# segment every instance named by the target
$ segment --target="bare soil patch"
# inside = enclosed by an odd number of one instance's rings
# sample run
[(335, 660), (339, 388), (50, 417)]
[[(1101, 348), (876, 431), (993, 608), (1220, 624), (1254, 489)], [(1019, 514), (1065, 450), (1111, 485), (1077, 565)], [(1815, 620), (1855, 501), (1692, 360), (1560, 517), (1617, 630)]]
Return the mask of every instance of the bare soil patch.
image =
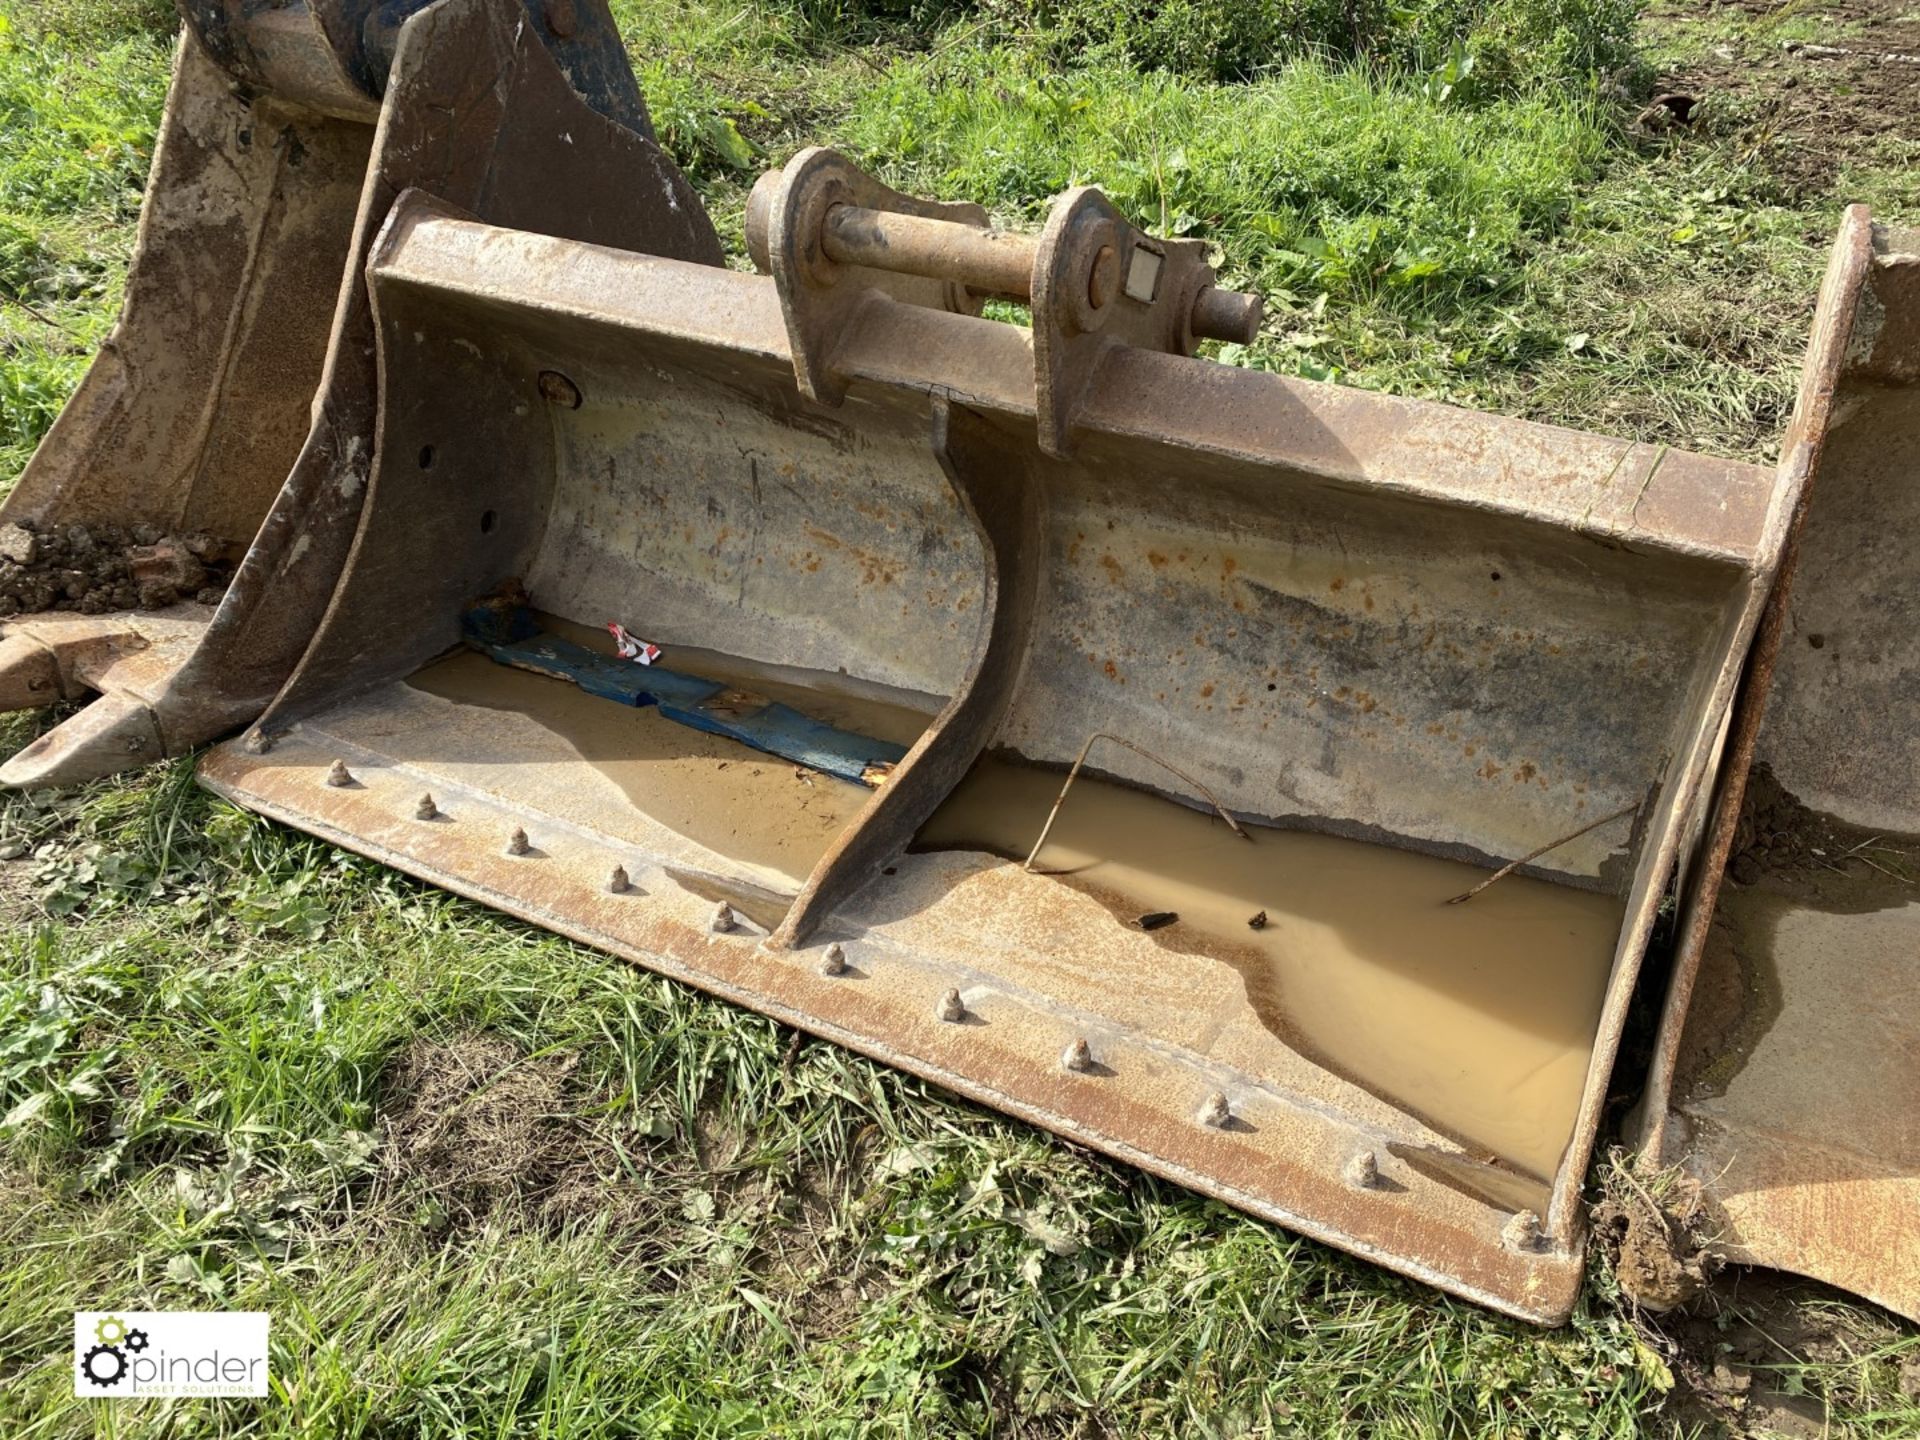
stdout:
[[(1847, 166), (1873, 162), (1885, 141), (1920, 137), (1920, 0), (1835, 0), (1793, 11), (1814, 23), (1796, 28), (1815, 39), (1739, 38), (1710, 46), (1703, 57), (1662, 74), (1657, 91), (1693, 97), (1692, 126), (1741, 136), (1778, 176), (1804, 195), (1831, 193)], [(1731, 0), (1726, 5), (1657, 5), (1650, 14), (1654, 20), (1733, 18), (1764, 36), (1769, 28), (1759, 23), (1781, 19), (1784, 7), (1769, 0)]]
[(412, 1205), (415, 1220), (430, 1234), (468, 1227), (496, 1217), (553, 1226), (621, 1207), (626, 1191), (615, 1177), (615, 1143), (609, 1135), (578, 1118), (580, 1100), (570, 1083), (577, 1061), (571, 1056), (528, 1056), (505, 1037), (479, 1032), (416, 1040), (391, 1063), (383, 1079), (380, 1126), (383, 1140), (380, 1184), (388, 1200)]
[(382, 1080), (378, 1126), (382, 1139), (373, 1208), (384, 1224), (416, 1232), (430, 1241), (453, 1242), (485, 1224), (554, 1232), (598, 1224), (611, 1254), (647, 1266), (672, 1253), (676, 1266), (743, 1261), (776, 1294), (797, 1298), (796, 1328), (815, 1336), (843, 1330), (872, 1292), (854, 1233), (839, 1217), (848, 1197), (832, 1175), (753, 1164), (739, 1130), (705, 1108), (696, 1116), (688, 1149), (654, 1146), (672, 1132), (604, 1119), (609, 1097), (580, 1081), (577, 1056), (529, 1055), (503, 1035), (476, 1031), (414, 1040), (388, 1065)]
[[(1898, 1324), (1830, 1287), (1765, 1270), (1736, 1267), (1723, 1272), (1713, 1287), (1683, 1311), (1656, 1321), (1653, 1334), (1668, 1347), (1677, 1383), (1673, 1401), (1676, 1417), (1714, 1437), (1824, 1437), (1839, 1433), (1824, 1401), (1804, 1381), (1809, 1370), (1843, 1375), (1858, 1368), (1862, 1356), (1890, 1342), (1898, 1332)], [(1920, 1392), (1920, 1372), (1911, 1379), (1903, 1368), (1900, 1382)]]

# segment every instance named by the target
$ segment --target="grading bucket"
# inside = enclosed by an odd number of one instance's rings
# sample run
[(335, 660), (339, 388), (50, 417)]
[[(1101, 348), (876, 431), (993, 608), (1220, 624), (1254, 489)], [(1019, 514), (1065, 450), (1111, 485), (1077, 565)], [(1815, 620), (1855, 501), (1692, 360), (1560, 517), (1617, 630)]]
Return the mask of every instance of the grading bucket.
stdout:
[(367, 246), (401, 188), (418, 187), (480, 215), (518, 227), (717, 264), (718, 242), (688, 186), (649, 138), (646, 112), (603, 0), (461, 0), (260, 5), (232, 0), (180, 0), (185, 20), (119, 324), (0, 511), (0, 709), (97, 699), (0, 768), (0, 784), (68, 784), (183, 751), (254, 719), (288, 676), (332, 595), (360, 507), (371, 457), (375, 383), (363, 272)]
[[(1567, 1316), (1582, 1267), (1581, 1187), (1634, 981), (1661, 901), (1703, 823), (1723, 727), (1805, 475), (1217, 365), (1192, 353), (1200, 339), (1248, 337), (1258, 302), (1218, 288), (1198, 246), (1144, 235), (1092, 189), (1063, 195), (1037, 238), (992, 230), (979, 210), (899, 196), (829, 151), (807, 151), (755, 189), (747, 230), (762, 276), (491, 225), (417, 192), (394, 205), (368, 265), (381, 382), (373, 471), (337, 591), (288, 683), (248, 734), (207, 754), (202, 780), (243, 805), (944, 1084), (956, 1091), (1441, 1287), (1539, 1322)], [(980, 317), (988, 296), (1027, 303), (1032, 329)], [(1497, 866), (1524, 857), (1520, 870), (1456, 904)]]
[(1800, 1272), (1840, 1285), (1920, 1321), (1920, 966), (1920, 549), (1920, 232), (1876, 226), (1856, 207), (1841, 233), (1800, 401), (1786, 453), (1807, 475), (1781, 574), (1764, 615), (1733, 717), (1726, 768), (1710, 830), (1710, 857), (1687, 903), (1640, 1136), (1645, 1164), (1682, 1166), (1702, 1188), (1718, 1249), (1732, 1259)]

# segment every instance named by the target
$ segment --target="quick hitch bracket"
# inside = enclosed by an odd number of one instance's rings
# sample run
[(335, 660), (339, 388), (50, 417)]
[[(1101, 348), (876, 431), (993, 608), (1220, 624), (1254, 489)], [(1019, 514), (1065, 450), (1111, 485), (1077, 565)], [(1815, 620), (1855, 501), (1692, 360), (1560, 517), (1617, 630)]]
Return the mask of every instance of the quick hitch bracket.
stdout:
[(1069, 455), (1075, 412), (1094, 384), (1103, 356), (1116, 344), (1190, 356), (1203, 338), (1249, 344), (1264, 314), (1260, 296), (1219, 288), (1202, 241), (1156, 239), (1132, 224), (1094, 187), (1078, 187), (1058, 196), (1038, 236), (992, 228), (981, 206), (923, 201), (889, 189), (829, 148), (802, 150), (784, 169), (765, 173), (752, 192), (746, 218), (747, 247), (757, 266), (775, 280), (792, 346), (796, 378), (802, 392), (823, 404), (839, 405), (847, 387), (833, 360), (838, 340), (874, 298), (975, 315), (989, 296), (1026, 303), (1032, 314), (1036, 422), (1040, 450), (1059, 459)]

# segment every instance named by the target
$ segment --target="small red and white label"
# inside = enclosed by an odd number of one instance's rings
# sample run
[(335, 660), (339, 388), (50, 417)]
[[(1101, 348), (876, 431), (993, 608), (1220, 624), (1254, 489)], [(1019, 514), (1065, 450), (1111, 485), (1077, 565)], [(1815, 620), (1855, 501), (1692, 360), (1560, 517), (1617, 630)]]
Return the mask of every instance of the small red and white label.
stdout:
[(616, 621), (608, 621), (605, 626), (614, 639), (619, 657), (634, 661), (644, 666), (651, 666), (662, 653), (660, 647), (637, 637), (628, 632), (623, 625)]

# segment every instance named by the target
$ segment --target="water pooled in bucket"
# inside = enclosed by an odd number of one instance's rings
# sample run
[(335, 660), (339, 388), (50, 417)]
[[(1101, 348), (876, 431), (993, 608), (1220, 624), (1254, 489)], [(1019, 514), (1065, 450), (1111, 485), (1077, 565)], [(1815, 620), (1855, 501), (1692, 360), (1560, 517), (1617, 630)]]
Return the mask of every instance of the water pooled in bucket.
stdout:
[[(1252, 844), (1235, 837), (1216, 816), (1149, 793), (1083, 776), (1075, 782), (1036, 868), (1100, 898), (1123, 923), (1149, 912), (1175, 912), (1179, 921), (1151, 932), (1156, 944), (1224, 960), (1241, 973), (1249, 1003), (1270, 1032), (1304, 1053), (1479, 1150), (1543, 1179), (1551, 1176), (1571, 1133), (1623, 911), (1619, 899), (1511, 875), (1465, 905), (1443, 903), (1486, 876), (1482, 869), (1394, 848), (1321, 834), (1254, 827)], [(916, 849), (973, 849), (1024, 859), (1059, 791), (1062, 775), (987, 760), (979, 765), (921, 833)], [(1247, 922), (1264, 910), (1266, 923), (1256, 931)]]
[[(664, 718), (655, 708), (619, 704), (587, 693), (567, 681), (504, 666), (479, 653), (461, 652), (434, 663), (411, 677), (410, 686), (455, 702), (522, 714), (551, 732), (649, 818), (748, 870), (759, 882), (796, 894), (823, 854), (870, 798), (870, 790)], [(817, 720), (906, 745), (918, 737), (939, 700), (865, 686), (847, 677), (773, 667), (690, 647), (673, 646), (659, 663), (785, 702)], [(542, 615), (544, 630), (604, 652), (612, 649), (606, 632)]]
[[(1154, 944), (1231, 964), (1260, 1023), (1281, 1041), (1461, 1140), (1475, 1153), (1542, 1180), (1551, 1176), (1571, 1133), (1624, 907), (1619, 899), (1513, 875), (1459, 907), (1443, 903), (1486, 876), (1482, 869), (1377, 844), (1319, 834), (1251, 826), (1252, 844), (1237, 838), (1213, 815), (1141, 790), (1083, 776), (1073, 786), (1031, 883), (1069, 885), (1101, 900), (1121, 925), (1150, 912), (1175, 912), (1179, 920), (1151, 932)], [(722, 871), (790, 900), (872, 792), (665, 718), (652, 708), (616, 704), (561, 681), (462, 652), (427, 667), (409, 683), (448, 700), (521, 714), (550, 731), (642, 814), (713, 852)], [(939, 700), (878, 690), (847, 677), (779, 669), (684, 647), (669, 647), (665, 663), (742, 687), (854, 732), (911, 744)], [(1058, 773), (983, 760), (919, 834), (915, 849), (983, 851), (1018, 861), (1037, 838), (1063, 777)], [(542, 617), (548, 630), (607, 648), (604, 633)], [(1067, 957), (1097, 972), (1099, 954)]]

